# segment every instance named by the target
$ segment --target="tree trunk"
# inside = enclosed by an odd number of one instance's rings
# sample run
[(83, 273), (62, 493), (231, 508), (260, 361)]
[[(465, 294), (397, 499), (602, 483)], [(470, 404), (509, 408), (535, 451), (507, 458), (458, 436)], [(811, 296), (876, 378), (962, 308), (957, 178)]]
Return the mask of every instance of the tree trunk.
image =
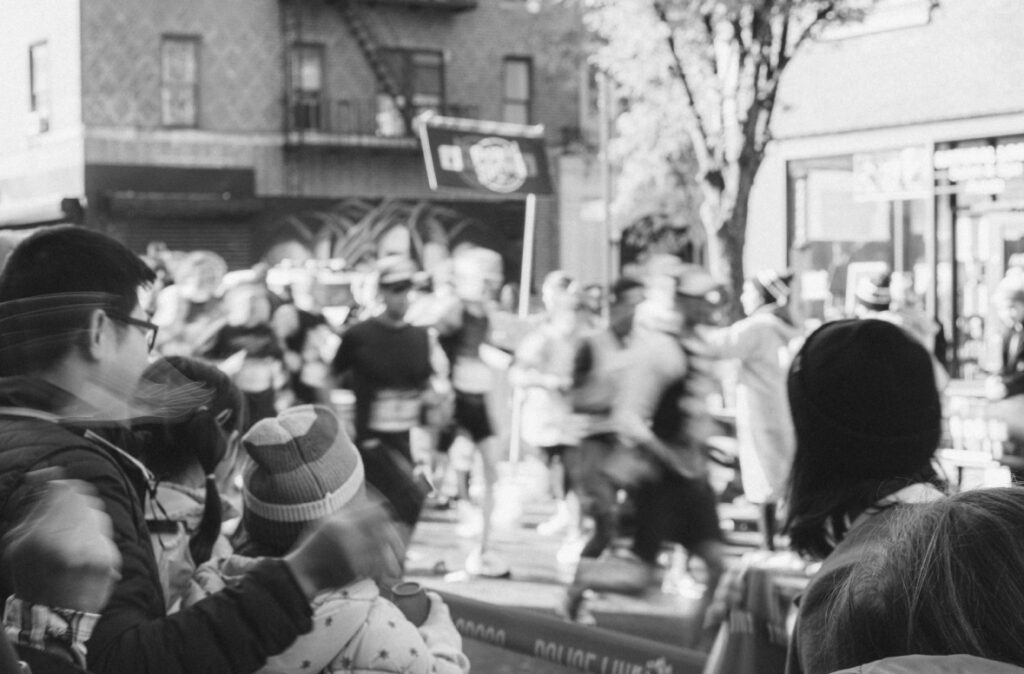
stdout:
[(743, 314), (739, 299), (745, 278), (744, 265), (744, 254), (748, 213), (748, 204), (756, 170), (755, 166), (739, 169), (734, 189), (705, 180), (703, 185), (705, 201), (701, 208), (701, 217), (708, 236), (709, 269), (716, 278), (724, 282), (729, 293), (727, 310), (730, 320), (742, 318)]

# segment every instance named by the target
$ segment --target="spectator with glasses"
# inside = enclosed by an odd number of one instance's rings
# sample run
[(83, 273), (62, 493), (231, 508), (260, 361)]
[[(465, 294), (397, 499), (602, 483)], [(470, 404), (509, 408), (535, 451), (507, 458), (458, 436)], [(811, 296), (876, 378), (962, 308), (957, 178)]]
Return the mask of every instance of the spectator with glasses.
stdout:
[(111, 318), (126, 325), (138, 328), (143, 331), (147, 348), (147, 352), (152, 352), (155, 346), (159, 330), (159, 326), (149, 321), (122, 315), (117, 315), (116, 312), (109, 312)]
[[(86, 667), (93, 672), (253, 672), (312, 627), (310, 599), (323, 590), (342, 586), (371, 569), (389, 569), (396, 574), (404, 546), (382, 512), (336, 513), (322, 520), (302, 543), (282, 559), (264, 559), (235, 584), (169, 617), (146, 520), (145, 499), (154, 489), (152, 473), (116, 439), (132, 440), (124, 421), (133, 414), (134, 392), (148, 363), (150, 342), (141, 327), (146, 321), (139, 294), (154, 281), (154, 273), (123, 244), (97, 232), (73, 226), (47, 228), (28, 237), (11, 253), (0, 276), (0, 537), (24, 521), (38, 487), (29, 482), (28, 473), (58, 466), (64, 478), (91, 484), (112, 524), (112, 537), (122, 561), (120, 575), (85, 644)], [(56, 632), (73, 640), (88, 611), (49, 611), (42, 604), (22, 613), (33, 621), (22, 629)], [(10, 568), (0, 568), (0, 597), (12, 594)]]

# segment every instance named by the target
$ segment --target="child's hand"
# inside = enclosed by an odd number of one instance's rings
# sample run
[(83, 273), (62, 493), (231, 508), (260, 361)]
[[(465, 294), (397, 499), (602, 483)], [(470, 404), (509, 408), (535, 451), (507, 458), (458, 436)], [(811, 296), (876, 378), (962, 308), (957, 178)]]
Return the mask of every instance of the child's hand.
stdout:
[(359, 578), (386, 577), (399, 577), (401, 573), (401, 562), (404, 558), (405, 546), (401, 535), (385, 509), (378, 505), (369, 504), (359, 508), (346, 508), (322, 520), (305, 540), (285, 558), (299, 585), (310, 599), (325, 590), (341, 587)]

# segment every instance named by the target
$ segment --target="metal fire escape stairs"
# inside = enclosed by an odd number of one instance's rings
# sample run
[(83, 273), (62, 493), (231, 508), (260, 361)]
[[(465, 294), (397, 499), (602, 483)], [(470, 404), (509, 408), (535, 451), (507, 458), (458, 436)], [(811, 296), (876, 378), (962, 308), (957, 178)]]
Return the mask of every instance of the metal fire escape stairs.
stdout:
[(370, 68), (382, 92), (390, 98), (401, 116), (407, 131), (411, 132), (413, 111), (412, 102), (405, 97), (391, 70), (379, 54), (379, 46), (362, 12), (359, 0), (328, 0), (328, 4), (337, 7), (349, 31), (356, 43), (365, 61)]

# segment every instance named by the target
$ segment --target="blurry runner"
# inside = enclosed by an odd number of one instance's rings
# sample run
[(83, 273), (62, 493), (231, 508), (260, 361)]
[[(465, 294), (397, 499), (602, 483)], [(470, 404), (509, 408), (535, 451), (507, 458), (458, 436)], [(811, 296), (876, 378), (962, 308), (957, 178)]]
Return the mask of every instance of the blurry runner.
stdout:
[(566, 454), (578, 443), (578, 435), (570, 425), (571, 408), (567, 393), (572, 386), (573, 364), (577, 342), (584, 327), (580, 310), (580, 299), (577, 284), (563, 272), (553, 271), (547, 275), (542, 286), (542, 295), (545, 311), (540, 323), (523, 339), (516, 351), (514, 364), (510, 374), (511, 384), (524, 389), (521, 438), (541, 452), (548, 468), (550, 494), (558, 507), (552, 518), (540, 524), (536, 529), (543, 535), (554, 535), (579, 528), (579, 502), (571, 493), (570, 479), (566, 467)]
[(289, 379), (288, 383), (293, 405), (321, 403), (330, 404), (329, 366), (340, 342), (322, 312), (317, 310), (309, 290), (292, 283), (284, 288), (284, 302), (274, 310), (271, 320), (272, 327), (284, 346), (284, 357)]
[(220, 324), (223, 314), (219, 299), (216, 294), (227, 271), (227, 266), (222, 257), (210, 251), (200, 250), (188, 254), (170, 270), (174, 283), (162, 289), (156, 299), (156, 309), (152, 320), (158, 327), (156, 349), (164, 355), (193, 355), (210, 340)]
[(704, 562), (707, 572), (706, 584), (697, 615), (703, 617), (724, 570), (722, 534), (716, 508), (716, 496), (708, 481), (707, 461), (703, 453), (702, 440), (708, 420), (702, 407), (706, 374), (689, 329), (687, 315), (692, 322), (716, 285), (703, 268), (682, 263), (677, 257), (665, 255), (650, 262), (647, 300), (637, 307), (628, 365), (623, 370), (613, 414), (623, 445), (609, 461), (606, 469), (619, 481), (630, 485), (635, 507), (635, 527), (631, 558), (624, 560), (632, 564), (634, 589), (640, 592), (656, 580), (658, 558), (665, 542), (679, 543)]
[[(613, 286), (609, 328), (584, 337), (579, 344), (574, 357), (573, 386), (569, 396), (582, 436), (577, 451), (571, 452), (567, 466), (580, 501), (582, 512), (593, 520), (593, 532), (580, 553), (581, 559), (596, 559), (611, 545), (618, 531), (617, 485), (605, 472), (606, 463), (618, 444), (614, 421), (611, 415), (619, 378), (626, 363), (625, 357), (636, 305), (643, 300), (643, 284), (636, 279), (622, 278)], [(566, 618), (576, 621), (591, 623), (594, 618), (581, 610), (585, 587), (574, 582), (568, 590), (562, 610)]]
[(416, 271), (415, 265), (406, 258), (391, 257), (379, 261), (377, 271), (377, 285), (383, 313), (356, 324), (345, 332), (332, 365), (335, 378), (350, 373), (356, 404), (355, 424), (357, 445), (365, 463), (368, 482), (383, 494), (395, 509), (400, 521), (407, 526), (409, 537), (418, 520), (429, 488), (416, 479), (410, 443), (410, 431), (420, 424), (424, 408), (424, 399), (435, 375), (445, 380), (448, 370), (447, 358), (427, 328), (411, 325), (405, 319)]
[[(507, 367), (507, 354), (488, 344), (490, 329), (490, 308), (503, 280), (502, 259), (498, 253), (484, 248), (472, 248), (460, 252), (455, 256), (453, 281), (456, 297), (437, 324), (441, 342), (452, 359), (452, 382), (456, 395), (454, 426), (450, 439), (453, 453), (459, 441), (470, 441), (482, 460), (484, 488), (481, 516), (480, 544), (467, 559), (466, 571), (475, 575), (502, 577), (509, 575), (508, 565), (489, 548), (495, 502), (495, 488), (499, 451), (488, 407), (487, 397), (494, 389), (494, 366)], [(452, 455), (452, 463), (458, 473), (462, 501), (468, 504), (468, 484), (473, 457), (457, 457)]]
[(219, 367), (228, 374), (246, 396), (251, 424), (261, 419), (276, 416), (276, 391), (285, 383), (284, 348), (270, 324), (271, 304), (267, 288), (260, 284), (246, 282), (229, 289), (223, 299), (226, 315), (225, 322), (214, 334), (212, 342), (197, 355), (222, 362)]
[[(421, 425), (418, 429), (420, 442), (428, 446), (427, 451), (431, 480), (435, 487), (434, 491), (428, 498), (428, 506), (446, 509), (452, 505), (454, 494), (445, 492), (444, 488), (449, 466), (449, 450), (453, 438), (452, 427), (454, 408), (454, 392), (451, 385), (450, 370), (443, 376), (435, 375)], [(455, 293), (453, 260), (449, 259), (439, 261), (429, 273), (418, 274), (414, 280), (414, 291), (410, 296), (410, 306), (406, 314), (406, 322), (429, 329), (436, 338), (438, 333), (436, 326), (444, 322), (444, 315), (457, 312), (459, 301)], [(452, 344), (443, 340), (438, 340), (449, 366), (455, 356), (449, 349)], [(413, 442), (413, 457), (417, 456), (417, 444)]]

